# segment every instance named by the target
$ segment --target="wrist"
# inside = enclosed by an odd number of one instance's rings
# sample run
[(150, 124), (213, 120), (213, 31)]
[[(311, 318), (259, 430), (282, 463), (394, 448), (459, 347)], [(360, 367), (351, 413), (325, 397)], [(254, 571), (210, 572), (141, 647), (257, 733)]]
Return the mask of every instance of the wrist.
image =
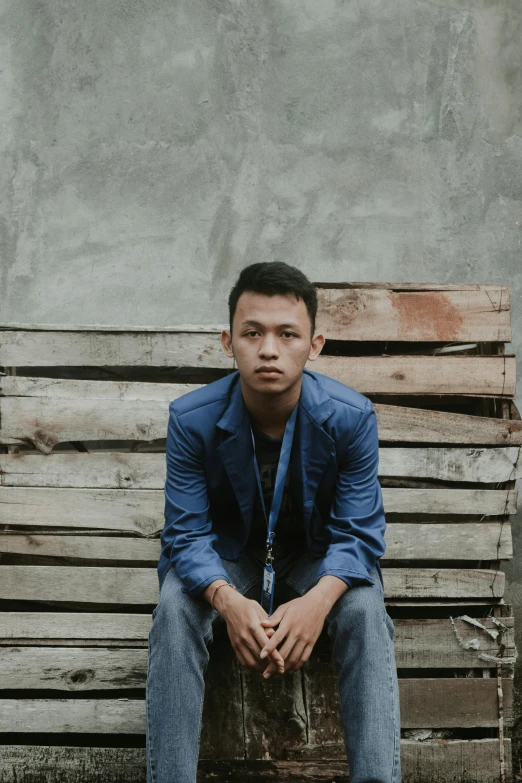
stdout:
[(225, 618), (227, 611), (231, 605), (235, 603), (242, 597), (230, 583), (224, 581), (213, 597), (213, 608), (217, 610), (220, 615)]

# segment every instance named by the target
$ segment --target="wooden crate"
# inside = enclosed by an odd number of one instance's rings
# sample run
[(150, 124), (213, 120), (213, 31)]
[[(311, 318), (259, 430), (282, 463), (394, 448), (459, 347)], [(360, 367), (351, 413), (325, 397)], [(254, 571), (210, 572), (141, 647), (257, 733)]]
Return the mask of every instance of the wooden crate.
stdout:
[[(150, 615), (157, 598), (156, 565), (163, 519), (164, 452), (169, 401), (234, 369), (219, 347), (219, 326), (173, 328), (5, 324), (0, 327), (0, 445), (0, 632), (0, 779), (8, 783), (109, 783), (144, 782), (144, 695)], [(381, 480), (387, 519), (387, 552), (382, 561), (387, 609), (395, 624), (402, 722), (401, 754), (404, 783), (511, 781), (510, 727), (512, 718), (514, 639), (512, 608), (503, 601), (504, 577), (500, 562), (513, 557), (509, 516), (517, 511), (515, 479), (522, 476), (522, 424), (515, 405), (515, 357), (506, 355), (503, 345), (511, 340), (509, 291), (500, 285), (318, 284), (321, 328), (328, 338), (323, 355), (310, 367), (345, 382), (373, 400), (379, 423)], [(217, 632), (208, 673), (199, 781), (348, 781), (338, 713), (336, 681), (328, 638), (323, 634), (307, 667), (294, 675), (268, 682), (239, 669), (222, 628)]]

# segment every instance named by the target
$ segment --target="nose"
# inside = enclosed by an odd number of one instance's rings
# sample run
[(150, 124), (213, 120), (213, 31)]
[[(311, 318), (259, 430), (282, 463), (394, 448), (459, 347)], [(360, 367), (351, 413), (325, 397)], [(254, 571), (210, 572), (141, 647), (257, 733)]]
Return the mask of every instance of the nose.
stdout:
[(259, 354), (260, 358), (267, 359), (273, 359), (279, 356), (277, 340), (274, 334), (266, 333), (263, 338), (259, 348)]

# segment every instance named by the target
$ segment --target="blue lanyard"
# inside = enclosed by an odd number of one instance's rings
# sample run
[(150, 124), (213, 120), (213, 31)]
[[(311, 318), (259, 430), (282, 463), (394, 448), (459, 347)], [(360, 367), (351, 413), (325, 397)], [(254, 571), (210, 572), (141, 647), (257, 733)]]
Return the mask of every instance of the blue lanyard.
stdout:
[(269, 517), (267, 517), (258, 464), (255, 449), (255, 439), (251, 427), (251, 432), (254, 451), (254, 464), (259, 493), (260, 500), (267, 525), (267, 563), (272, 561), (272, 546), (275, 533), (275, 529), (281, 505), (286, 477), (289, 465), (298, 407), (297, 403), (286, 424), (278, 465), (272, 502)]

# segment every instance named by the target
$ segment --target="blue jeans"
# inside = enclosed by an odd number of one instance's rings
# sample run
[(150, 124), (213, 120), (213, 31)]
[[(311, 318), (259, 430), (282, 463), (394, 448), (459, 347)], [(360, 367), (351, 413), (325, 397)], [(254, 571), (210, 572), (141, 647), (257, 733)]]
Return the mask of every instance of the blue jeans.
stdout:
[[(340, 707), (351, 783), (401, 783), (400, 746), (400, 706), (394, 648), (394, 625), (385, 608), (381, 567), (378, 563), (370, 572), (376, 585), (358, 585), (346, 591), (338, 600), (327, 617), (328, 634), (333, 641), (333, 659), (339, 671)], [(209, 658), (208, 646), (212, 640), (212, 624), (219, 616), (204, 599), (194, 599), (181, 591), (182, 582), (171, 567), (163, 583), (159, 602), (153, 613), (153, 622), (149, 637), (149, 658), (146, 701), (147, 717), (147, 783), (196, 783), (204, 689), (204, 676)], [(304, 553), (296, 559), (274, 563), (280, 598), (286, 590), (285, 600), (304, 594), (317, 583), (321, 560)], [(226, 570), (238, 590), (250, 598), (260, 599), (262, 565), (256, 558), (244, 551), (237, 561), (223, 561)]]

